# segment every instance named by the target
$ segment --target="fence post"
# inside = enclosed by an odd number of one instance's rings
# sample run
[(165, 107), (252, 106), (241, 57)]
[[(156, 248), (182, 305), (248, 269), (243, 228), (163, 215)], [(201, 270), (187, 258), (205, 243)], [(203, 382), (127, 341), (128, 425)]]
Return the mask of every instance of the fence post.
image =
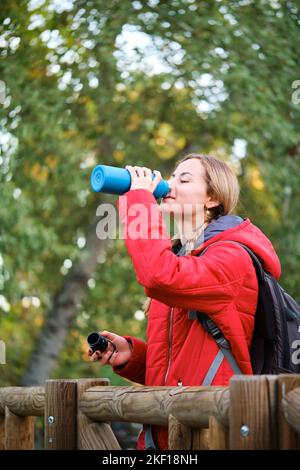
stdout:
[(212, 450), (227, 450), (228, 448), (228, 428), (225, 427), (223, 423), (222, 423), (214, 416), (210, 416), (209, 423), (209, 449)]
[(5, 427), (4, 446), (5, 450), (34, 450), (34, 416), (19, 416), (13, 413), (5, 406)]
[(279, 375), (278, 382), (278, 426), (279, 444), (278, 448), (281, 450), (300, 449), (300, 437), (295, 431), (288, 423), (285, 419), (281, 404), (284, 397), (291, 391), (296, 388), (300, 387), (300, 375), (298, 374), (293, 375), (289, 374)]
[(77, 447), (81, 450), (120, 450), (121, 448), (109, 423), (102, 422), (94, 422), (86, 416), (80, 409), (80, 402), (81, 396), (86, 390), (95, 386), (106, 386), (110, 384), (109, 379), (102, 378), (104, 379), (79, 379), (77, 383), (77, 395), (78, 399), (77, 408)]
[(209, 429), (207, 428), (193, 428), (192, 431), (192, 445), (191, 449), (194, 450), (209, 450)]
[(5, 450), (5, 415), (1, 415), (0, 413), (0, 451), (3, 450)]
[(170, 413), (168, 420), (168, 450), (191, 450), (192, 446), (192, 432), (191, 428), (181, 423)]
[(276, 376), (248, 376), (236, 375), (231, 378), (230, 383), (230, 399), (229, 422), (229, 447), (231, 450), (242, 449), (253, 449), (264, 450), (275, 449), (277, 444), (276, 427)]
[(290, 392), (282, 398), (281, 407), (285, 418), (292, 428), (297, 432), (297, 436), (300, 436), (300, 386)]
[(77, 445), (76, 440), (77, 397), (77, 380), (47, 380), (45, 388), (45, 450), (71, 450), (76, 449)]
[(212, 414), (209, 419), (209, 450), (227, 450), (229, 447), (229, 421), (230, 395), (230, 388), (226, 388), (216, 393), (216, 407), (217, 409), (213, 416)]

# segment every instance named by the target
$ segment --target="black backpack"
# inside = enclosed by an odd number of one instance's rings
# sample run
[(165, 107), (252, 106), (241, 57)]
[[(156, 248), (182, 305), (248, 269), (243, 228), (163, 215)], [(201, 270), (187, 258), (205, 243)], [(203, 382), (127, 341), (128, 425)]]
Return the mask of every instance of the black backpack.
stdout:
[[(279, 284), (273, 276), (263, 270), (262, 265), (257, 256), (246, 246), (236, 241), (226, 240), (240, 245), (247, 251), (253, 262), (257, 274), (259, 290), (254, 330), (250, 352), (251, 361), (254, 374), (300, 373), (300, 306)], [(209, 371), (203, 384), (211, 383), (225, 354), (235, 373), (241, 373), (231, 352), (229, 344), (220, 330), (205, 313), (189, 311), (189, 319), (197, 318), (208, 332), (213, 335), (219, 346), (220, 360), (216, 358)], [(208, 249), (211, 245), (201, 251), (200, 256)]]

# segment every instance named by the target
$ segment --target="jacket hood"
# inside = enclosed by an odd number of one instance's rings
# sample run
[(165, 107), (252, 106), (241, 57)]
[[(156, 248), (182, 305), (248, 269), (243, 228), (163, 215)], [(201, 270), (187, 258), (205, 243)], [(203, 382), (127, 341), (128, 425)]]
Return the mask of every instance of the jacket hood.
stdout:
[[(242, 243), (250, 248), (260, 260), (264, 269), (278, 280), (281, 273), (281, 268), (279, 259), (271, 242), (266, 236), (258, 227), (251, 223), (250, 218), (242, 219), (241, 217), (233, 215), (225, 215), (218, 218), (210, 223), (204, 232), (204, 241), (202, 234), (201, 240), (197, 241), (195, 249), (191, 254), (199, 254), (204, 248), (217, 241), (226, 240), (230, 240)], [(177, 254), (180, 255), (184, 254), (184, 246)]]

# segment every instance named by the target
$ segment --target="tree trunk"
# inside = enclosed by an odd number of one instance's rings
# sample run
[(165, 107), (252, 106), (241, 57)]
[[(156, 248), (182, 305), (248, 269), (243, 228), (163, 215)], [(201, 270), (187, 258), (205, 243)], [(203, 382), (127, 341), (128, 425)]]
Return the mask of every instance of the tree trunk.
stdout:
[(88, 232), (86, 245), (83, 251), (81, 259), (75, 264), (66, 277), (59, 291), (54, 297), (52, 305), (46, 316), (46, 321), (40, 333), (36, 348), (31, 357), (28, 364), (27, 369), (21, 380), (22, 386), (41, 385), (49, 377), (56, 364), (60, 352), (65, 343), (74, 319), (78, 305), (86, 292), (87, 282), (91, 277), (96, 268), (98, 258), (101, 252), (105, 249), (106, 241), (98, 239), (96, 233), (96, 225), (97, 221), (95, 217)]

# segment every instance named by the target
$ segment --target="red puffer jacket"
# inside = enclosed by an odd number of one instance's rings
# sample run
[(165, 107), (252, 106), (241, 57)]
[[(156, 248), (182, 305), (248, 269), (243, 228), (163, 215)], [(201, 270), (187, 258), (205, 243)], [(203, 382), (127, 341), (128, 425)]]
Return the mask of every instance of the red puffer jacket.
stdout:
[[(226, 240), (238, 241), (248, 246), (261, 260), (265, 269), (278, 279), (280, 275), (280, 263), (271, 243), (262, 232), (247, 219), (243, 220), (232, 228), (226, 229), (212, 236), (189, 255), (180, 257), (173, 253), (170, 238), (164, 226), (158, 204), (150, 191), (140, 189), (130, 191), (119, 198), (119, 208), (121, 220), (124, 227), (124, 238), (135, 269), (138, 282), (144, 286), (146, 295), (153, 299), (148, 316), (147, 343), (133, 337), (126, 336), (133, 344), (133, 353), (131, 359), (123, 368), (114, 367), (116, 373), (134, 382), (152, 386), (170, 385), (196, 386), (201, 384), (218, 351), (217, 345), (213, 339), (203, 328), (198, 321), (188, 319), (188, 309), (203, 311), (216, 323), (230, 343), (232, 351), (243, 373), (252, 374), (249, 352), (249, 347), (252, 337), (258, 293), (258, 285), (254, 267), (250, 257), (242, 247)], [(233, 373), (225, 357), (211, 385), (227, 385)], [(135, 204), (143, 204), (142, 212), (146, 223), (151, 213), (151, 224), (141, 223), (139, 237), (130, 237), (130, 228), (137, 216)], [(167, 427), (153, 427), (154, 437), (161, 450), (167, 449), (168, 443)], [(144, 449), (143, 432), (139, 437), (138, 448)], [(195, 256), (212, 243), (203, 256)]]

